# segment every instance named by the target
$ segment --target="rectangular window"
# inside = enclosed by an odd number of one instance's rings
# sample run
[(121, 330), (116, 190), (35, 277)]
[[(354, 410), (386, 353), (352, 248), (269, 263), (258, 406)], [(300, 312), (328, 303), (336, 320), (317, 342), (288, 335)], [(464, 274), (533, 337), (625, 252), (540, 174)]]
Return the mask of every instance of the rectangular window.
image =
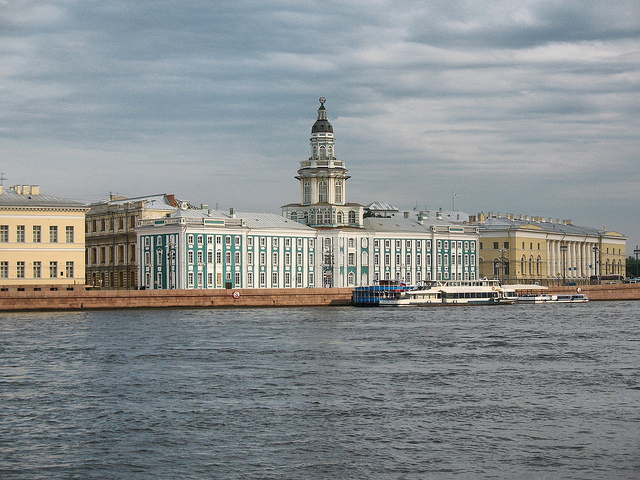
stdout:
[(509, 249), (509, 242), (504, 242), (504, 249)]
[(49, 227), (50, 235), (50, 243), (57, 243), (58, 241), (58, 230), (57, 226), (51, 226)]
[[(493, 249), (499, 249), (499, 242), (493, 242)], [(523, 247), (524, 249), (524, 245), (523, 243)]]
[(33, 277), (36, 278), (41, 278), (42, 274), (41, 269), (41, 263), (40, 261), (36, 261), (34, 262), (33, 263)]
[(50, 262), (50, 278), (57, 278), (58, 276), (58, 263), (56, 262)]
[(297, 246), (298, 248), (302, 248), (303, 244), (303, 240), (302, 238), (298, 238), (297, 241)]
[(227, 246), (231, 246), (231, 236), (226, 236), (225, 239), (225, 243)]
[(272, 241), (272, 247), (274, 248), (278, 248), (278, 238), (273, 238)]
[(396, 248), (396, 249), (400, 249), (401, 247), (401, 242), (400, 240), (396, 240), (395, 244)]
[(411, 265), (411, 254), (406, 254), (406, 265), (409, 266)]
[(74, 278), (74, 262), (72, 261), (68, 261), (66, 262), (65, 271), (66, 277), (70, 279)]
[(198, 251), (197, 254), (197, 261), (199, 265), (205, 264), (204, 263), (204, 252), (202, 251)]
[(355, 239), (351, 238), (349, 238), (348, 241), (348, 247), (350, 248), (354, 248), (355, 246)]
[(253, 237), (247, 237), (247, 246), (249, 247), (253, 247)]
[(297, 286), (300, 287), (302, 287), (302, 281), (303, 277), (302, 272), (297, 272), (296, 277)]
[(222, 243), (222, 236), (216, 236), (216, 244), (217, 244), (221, 245)]
[(309, 280), (309, 287), (312, 287), (314, 284), (314, 274), (313, 272), (309, 272), (308, 278)]
[(16, 241), (19, 243), (23, 243), (26, 242), (26, 227), (23, 225), (18, 225), (17, 228), (17, 237)]
[(308, 241), (308, 245), (310, 249), (313, 249), (314, 247), (315, 242), (314, 239), (309, 239)]
[(377, 266), (379, 265), (379, 254), (377, 253), (375, 254), (374, 255), (374, 265)]
[(265, 265), (266, 263), (266, 253), (264, 252), (260, 252), (260, 265)]
[(266, 282), (266, 276), (265, 272), (260, 272), (260, 286), (265, 286)]
[(234, 258), (235, 264), (238, 265), (241, 263), (241, 252), (237, 251), (236, 253), (235, 251)]
[(390, 265), (390, 255), (391, 254), (387, 253), (385, 255), (385, 265), (388, 266)]
[(207, 253), (207, 263), (209, 263), (209, 264), (213, 263), (213, 251), (211, 250), (210, 249)]
[(286, 248), (290, 248), (291, 244), (291, 240), (290, 238), (286, 238), (285, 241), (285, 246)]
[(314, 265), (314, 253), (309, 253), (309, 265), (312, 266)]
[(402, 265), (401, 264), (401, 258), (400, 254), (396, 254), (395, 260), (396, 262), (396, 266)]
[(374, 242), (374, 248), (378, 249), (380, 245), (380, 243), (379, 239), (375, 239)]
[(221, 264), (222, 262), (222, 253), (221, 251), (217, 251), (216, 254), (216, 263)]
[(207, 276), (207, 286), (210, 287), (213, 285), (213, 273), (208, 273)]
[(241, 276), (240, 272), (236, 272), (235, 275), (235, 287), (239, 288), (241, 283)]
[(272, 255), (272, 263), (273, 265), (277, 265), (278, 263), (278, 252), (273, 252)]
[(355, 254), (353, 253), (349, 253), (348, 256), (348, 265), (350, 266), (354, 266), (355, 264)]
[(421, 249), (421, 240), (416, 240), (416, 249)]
[(272, 275), (272, 285), (273, 287), (277, 287), (278, 285), (278, 274), (277, 272), (273, 272)]
[(303, 261), (302, 253), (297, 253), (297, 265), (302, 265)]
[(247, 281), (248, 287), (252, 287), (253, 285), (253, 272), (248, 272), (247, 275)]
[(193, 245), (194, 241), (194, 235), (191, 234), (187, 236), (187, 241), (189, 245)]
[(252, 264), (253, 266), (253, 252), (247, 252), (247, 264), (251, 266)]
[(291, 254), (288, 252), (286, 252), (285, 255), (285, 266), (290, 266), (291, 264)]
[(9, 241), (9, 226), (7, 225), (0, 225), (0, 242), (4, 243), (8, 243)]
[(193, 287), (194, 285), (194, 273), (192, 272), (188, 272), (188, 285), (189, 287)]
[(188, 251), (188, 264), (193, 264), (194, 262), (194, 252), (192, 251)]
[(16, 274), (17, 278), (25, 278), (25, 263), (24, 261), (21, 261), (17, 262), (17, 272)]
[(241, 237), (239, 236), (235, 236), (234, 239), (234, 243), (236, 247), (240, 246), (241, 242)]
[(0, 278), (8, 278), (9, 276), (9, 264), (7, 261), (3, 261), (1, 262), (0, 263)]

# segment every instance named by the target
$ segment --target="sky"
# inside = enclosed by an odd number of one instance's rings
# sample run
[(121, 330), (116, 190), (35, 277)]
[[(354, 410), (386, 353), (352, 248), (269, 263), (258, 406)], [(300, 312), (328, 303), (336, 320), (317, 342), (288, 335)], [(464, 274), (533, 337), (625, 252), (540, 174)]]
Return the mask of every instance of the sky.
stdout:
[(0, 0), (0, 168), (4, 185), (39, 184), (43, 193), (90, 202), (107, 198), (112, 193), (132, 197), (167, 192), (193, 204), (228, 209), (280, 213), (280, 206), (301, 200), (296, 170), (310, 154), (309, 137), (322, 96), (336, 137), (335, 157), (346, 162), (351, 177), (346, 186), (347, 202), (388, 202), (401, 209), (455, 209), (470, 213), (510, 213), (572, 220), (576, 224), (618, 231), (628, 237), (627, 255), (640, 243), (640, 8), (639, 0), (419, 0), (298, 1), (294, 0), (191, 0), (184, 2), (161, 0)]

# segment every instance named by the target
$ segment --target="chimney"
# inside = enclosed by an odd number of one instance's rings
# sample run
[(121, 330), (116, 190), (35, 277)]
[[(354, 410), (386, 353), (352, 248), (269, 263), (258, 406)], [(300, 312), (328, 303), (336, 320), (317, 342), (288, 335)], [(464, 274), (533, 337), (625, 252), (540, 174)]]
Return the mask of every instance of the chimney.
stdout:
[(407, 219), (409, 218), (410, 214), (410, 212), (406, 211), (408, 212), (404, 212), (404, 218)]
[(236, 215), (235, 208), (232, 207), (231, 209), (230, 207), (229, 214), (231, 218), (236, 218)]
[(166, 198), (169, 204), (175, 207), (177, 206), (174, 194), (165, 194)]
[(201, 209), (204, 210), (209, 210), (209, 205), (207, 204), (201, 204)]
[(38, 195), (40, 194), (40, 190), (39, 185), (31, 185), (31, 194), (34, 195)]
[(436, 213), (436, 219), (441, 220), (443, 219), (443, 215), (441, 210), (438, 210)]
[(0, 194), (3, 194), (3, 187), (4, 186), (0, 185)]

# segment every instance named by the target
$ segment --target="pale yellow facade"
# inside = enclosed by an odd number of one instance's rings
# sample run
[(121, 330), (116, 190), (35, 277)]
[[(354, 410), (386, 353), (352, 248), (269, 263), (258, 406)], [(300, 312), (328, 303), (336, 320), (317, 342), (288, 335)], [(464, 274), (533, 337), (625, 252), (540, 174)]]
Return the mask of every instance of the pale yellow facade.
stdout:
[(573, 225), (572, 221), (535, 217), (517, 218), (511, 215), (505, 217), (480, 214), (472, 219), (480, 228), (480, 245), (479, 270), (482, 277), (497, 278), (506, 284), (523, 284), (556, 285), (566, 283), (580, 285), (589, 284), (591, 278), (604, 275), (620, 275), (624, 277), (626, 270), (626, 238), (621, 233)]
[(85, 214), (89, 209), (82, 203), (41, 194), (38, 186), (19, 186), (6, 189), (0, 188), (0, 288), (5, 289), (14, 288), (27, 289), (71, 287), (84, 284), (85, 274)]

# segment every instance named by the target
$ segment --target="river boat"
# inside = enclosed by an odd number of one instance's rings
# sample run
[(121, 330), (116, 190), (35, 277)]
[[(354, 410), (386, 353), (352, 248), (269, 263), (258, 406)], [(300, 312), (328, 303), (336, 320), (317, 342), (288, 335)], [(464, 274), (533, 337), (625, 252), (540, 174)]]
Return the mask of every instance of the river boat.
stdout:
[(584, 303), (589, 301), (589, 299), (585, 294), (579, 293), (573, 294), (534, 294), (524, 295), (517, 297), (517, 304), (536, 304), (559, 303)]
[(397, 292), (390, 296), (379, 300), (379, 305), (396, 307), (403, 306), (441, 306), (464, 305), (502, 305), (513, 304), (517, 297), (516, 291), (502, 287), (499, 281), (484, 278), (475, 280), (439, 281), (428, 281), (417, 287), (401, 292)]
[(373, 285), (355, 287), (352, 298), (352, 304), (356, 306), (379, 306), (380, 299), (391, 298), (397, 294), (415, 288), (414, 286), (409, 286), (402, 282), (391, 280), (381, 280)]

